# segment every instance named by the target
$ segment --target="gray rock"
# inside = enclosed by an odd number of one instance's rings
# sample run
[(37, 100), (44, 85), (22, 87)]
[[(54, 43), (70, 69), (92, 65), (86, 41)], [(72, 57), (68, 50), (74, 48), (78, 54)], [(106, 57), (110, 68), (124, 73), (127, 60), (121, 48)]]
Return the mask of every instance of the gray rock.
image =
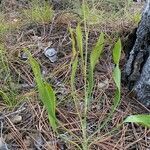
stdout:
[(136, 83), (134, 88), (140, 101), (146, 106), (150, 106), (150, 56), (149, 56), (143, 68), (141, 75), (139, 79)]
[(21, 60), (26, 61), (28, 58), (28, 54), (26, 53), (22, 53), (21, 58)]
[(44, 54), (48, 59), (49, 57), (49, 59), (52, 63), (57, 61), (58, 57), (57, 56), (57, 51), (53, 48), (48, 47), (44, 50)]
[(12, 123), (16, 124), (21, 123), (22, 119), (22, 116), (20, 115), (17, 115), (13, 116), (11, 120), (12, 122)]
[(0, 138), (0, 150), (9, 150), (8, 146), (5, 142), (3, 138)]
[(148, 0), (144, 8), (142, 16), (141, 21), (136, 32), (136, 39), (133, 47), (129, 55), (129, 57), (126, 64), (125, 70), (125, 74), (126, 74), (129, 86), (129, 87), (133, 86), (133, 89), (136, 93), (138, 98), (146, 107), (150, 107), (150, 0)]
[(37, 150), (41, 150), (44, 144), (44, 141), (40, 133), (38, 136), (37, 134), (37, 138), (36, 136), (34, 144)]

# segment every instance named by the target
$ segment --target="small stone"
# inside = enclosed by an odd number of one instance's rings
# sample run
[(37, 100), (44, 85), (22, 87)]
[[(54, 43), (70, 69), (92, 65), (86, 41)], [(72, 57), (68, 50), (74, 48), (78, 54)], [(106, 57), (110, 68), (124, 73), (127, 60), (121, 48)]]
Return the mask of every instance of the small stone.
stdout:
[(45, 47), (44, 54), (48, 59), (49, 57), (49, 59), (52, 63), (56, 62), (58, 58), (57, 55), (57, 51), (53, 48), (47, 47), (46, 49)]
[(37, 148), (35, 149), (41, 150), (44, 144), (44, 141), (42, 137), (41, 133), (39, 133), (35, 135), (36, 137), (35, 136), (34, 146)]
[(9, 150), (7, 144), (5, 143), (3, 138), (0, 138), (0, 150)]
[(15, 116), (11, 119), (12, 123), (17, 124), (21, 122), (22, 120), (22, 116), (18, 115)]
[(27, 53), (22, 53), (21, 56), (21, 60), (25, 61), (29, 58), (28, 57)]
[(7, 134), (4, 134), (4, 136), (6, 140), (6, 141), (10, 141), (14, 139), (14, 137), (12, 133), (11, 132)]
[(102, 90), (103, 90), (107, 89), (109, 85), (109, 81), (107, 77), (105, 80), (98, 83), (98, 88)]

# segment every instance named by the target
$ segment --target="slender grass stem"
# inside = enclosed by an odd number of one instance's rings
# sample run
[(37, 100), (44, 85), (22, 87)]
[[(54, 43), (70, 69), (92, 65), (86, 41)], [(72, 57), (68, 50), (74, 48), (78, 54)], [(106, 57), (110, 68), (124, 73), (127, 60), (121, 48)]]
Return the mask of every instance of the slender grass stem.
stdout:
[[(122, 122), (121, 124), (117, 124), (119, 125), (115, 128), (114, 128), (109, 132), (108, 132), (102, 136), (94, 138), (94, 140), (91, 138), (94, 136), (90, 136), (88, 139), (89, 144), (90, 143), (89, 146), (90, 148), (90, 146), (104, 137), (110, 135), (111, 134), (120, 128), (123, 124)], [(92, 142), (90, 142), (90, 141), (91, 141)]]
[(84, 82), (85, 98), (85, 103), (84, 107), (83, 122), (82, 126), (83, 134), (83, 143), (82, 145), (84, 150), (88, 150), (87, 134), (87, 117), (88, 105), (88, 101), (87, 86), (87, 62), (88, 46), (88, 31), (86, 19), (85, 4), (85, 0), (83, 0), (83, 6), (82, 10), (83, 8), (84, 23), (85, 39), (85, 59), (84, 74)]
[[(60, 125), (60, 127), (61, 127), (67, 132), (75, 138), (77, 139), (75, 140), (81, 141), (83, 139), (80, 138), (75, 134), (64, 126), (63, 123), (58, 120), (57, 121), (58, 125)], [(58, 131), (57, 133), (56, 131), (57, 135), (59, 135)]]

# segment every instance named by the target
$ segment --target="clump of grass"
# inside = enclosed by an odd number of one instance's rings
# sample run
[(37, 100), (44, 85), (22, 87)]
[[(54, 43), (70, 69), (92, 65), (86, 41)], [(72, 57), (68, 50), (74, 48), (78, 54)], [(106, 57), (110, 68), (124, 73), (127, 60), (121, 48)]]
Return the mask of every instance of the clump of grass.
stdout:
[(3, 83), (0, 89), (0, 95), (2, 98), (5, 104), (10, 108), (16, 105), (17, 103), (16, 97), (17, 93), (17, 91), (15, 91), (11, 85), (12, 81), (11, 76), (10, 69), (9, 67), (7, 58), (5, 48), (3, 44), (0, 44), (0, 65), (1, 63), (0, 68), (0, 81), (3, 81)]
[[(90, 24), (90, 28), (97, 27), (95, 28), (100, 29), (98, 28), (109, 31), (109, 28), (112, 33), (118, 32), (117, 33), (121, 31), (120, 26), (125, 25), (137, 26), (137, 22), (139, 21), (140, 17), (141, 6), (139, 6), (139, 5), (135, 7), (133, 1), (129, 0), (126, 1), (122, 0), (86, 0), (84, 4), (82, 4), (81, 2), (77, 2), (71, 1), (73, 4), (75, 3), (73, 10), (73, 11), (79, 15), (82, 20), (83, 20), (84, 17), (83, 12), (83, 5), (84, 5), (86, 14), (86, 19), (89, 26)], [(119, 26), (119, 30), (118, 28)], [(113, 28), (113, 32), (112, 30)]]
[(10, 29), (10, 25), (6, 20), (4, 14), (1, 13), (0, 16), (0, 36), (2, 36)]
[(52, 20), (54, 13), (53, 9), (52, 8), (49, 3), (45, 2), (41, 4), (37, 1), (33, 1), (30, 8), (29, 9), (23, 10), (23, 15), (24, 13), (25, 18), (27, 18), (27, 21), (35, 23), (48, 23)]
[(84, 19), (84, 15), (83, 8), (84, 6), (84, 10), (86, 14), (86, 19), (88, 23), (88, 25), (94, 25), (102, 23), (102, 21), (105, 16), (103, 9), (102, 11), (97, 9), (96, 7), (92, 6), (89, 5), (89, 3), (85, 3), (81, 5), (79, 5), (79, 7), (74, 9), (75, 12), (80, 16), (82, 20)]
[(130, 0), (125, 0), (127, 1), (121, 0), (98, 0), (100, 1), (96, 0), (93, 0), (93, 3), (98, 4), (99, 7), (100, 5), (100, 8), (108, 12), (108, 11), (111, 12), (117, 12), (123, 9), (124, 8), (129, 6), (130, 4), (131, 6), (132, 1)]
[(17, 18), (13, 20), (10, 20), (9, 16), (7, 19), (6, 15), (1, 12), (0, 15), (0, 37), (2, 40), (3, 41), (5, 37), (4, 37), (7, 32), (8, 34), (8, 32), (21, 27), (22, 25), (21, 19)]

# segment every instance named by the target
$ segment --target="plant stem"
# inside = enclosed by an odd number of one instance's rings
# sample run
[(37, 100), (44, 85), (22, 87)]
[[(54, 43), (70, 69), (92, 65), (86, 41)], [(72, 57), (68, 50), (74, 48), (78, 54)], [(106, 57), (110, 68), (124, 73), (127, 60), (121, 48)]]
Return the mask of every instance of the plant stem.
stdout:
[(83, 121), (82, 125), (83, 137), (83, 145), (82, 143), (83, 150), (88, 150), (88, 146), (87, 135), (87, 115), (88, 105), (88, 101), (87, 86), (87, 60), (88, 44), (88, 35), (87, 24), (86, 19), (85, 4), (85, 0), (83, 0), (83, 5), (82, 9), (83, 9), (84, 22), (85, 38), (85, 65), (83, 69), (84, 69), (84, 85), (85, 83), (84, 87), (85, 93), (84, 111), (83, 118), (82, 123)]

